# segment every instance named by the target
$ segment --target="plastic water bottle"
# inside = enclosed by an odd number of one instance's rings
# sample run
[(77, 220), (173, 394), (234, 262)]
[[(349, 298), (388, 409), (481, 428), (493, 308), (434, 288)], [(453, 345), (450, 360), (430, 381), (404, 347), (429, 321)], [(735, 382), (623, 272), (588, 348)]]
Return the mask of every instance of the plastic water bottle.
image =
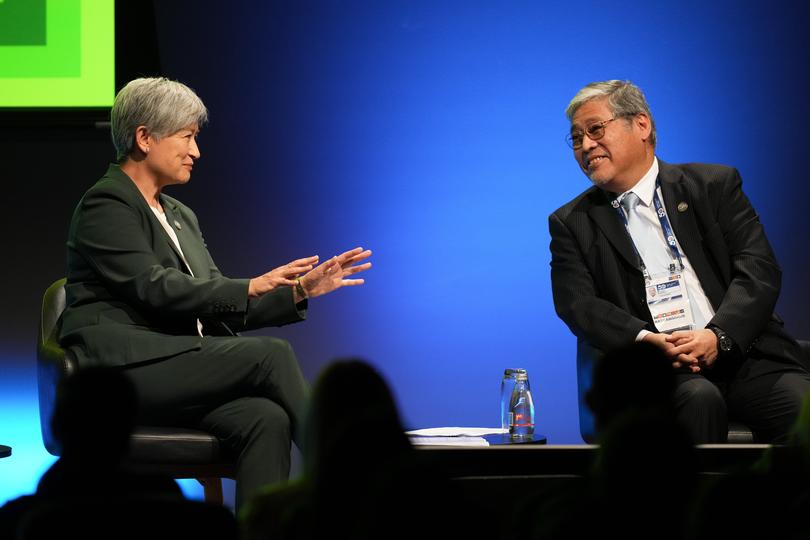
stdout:
[(526, 373), (526, 370), (521, 368), (506, 368), (501, 382), (500, 393), (500, 413), (501, 427), (504, 432), (508, 431), (510, 427), (511, 401), (513, 392), (517, 379), (518, 373)]
[(529, 439), (534, 435), (535, 413), (527, 372), (523, 369), (523, 373), (516, 373), (516, 379), (515, 386), (512, 392), (510, 404), (510, 416), (509, 431), (510, 435), (513, 440)]

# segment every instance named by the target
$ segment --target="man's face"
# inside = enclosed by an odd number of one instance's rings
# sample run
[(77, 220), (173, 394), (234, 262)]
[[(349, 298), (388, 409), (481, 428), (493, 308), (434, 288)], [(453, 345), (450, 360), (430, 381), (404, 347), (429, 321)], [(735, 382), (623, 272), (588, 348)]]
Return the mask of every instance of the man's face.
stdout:
[(196, 137), (199, 130), (197, 125), (193, 124), (182, 129), (175, 133), (159, 139), (151, 138), (150, 150), (147, 156), (147, 161), (151, 169), (156, 173), (161, 185), (168, 185), (189, 182), (194, 161), (201, 156), (196, 141)]
[(604, 124), (604, 135), (595, 141), (588, 136), (588, 128), (598, 123), (607, 121), (614, 117), (606, 98), (589, 101), (580, 106), (574, 115), (571, 126), (571, 133), (582, 135), (582, 146), (574, 151), (575, 158), (583, 171), (593, 183), (605, 189), (619, 193), (630, 189), (647, 171), (652, 164), (653, 152), (652, 146), (646, 142), (650, 134), (650, 122), (646, 115), (640, 114), (633, 118), (617, 118)]

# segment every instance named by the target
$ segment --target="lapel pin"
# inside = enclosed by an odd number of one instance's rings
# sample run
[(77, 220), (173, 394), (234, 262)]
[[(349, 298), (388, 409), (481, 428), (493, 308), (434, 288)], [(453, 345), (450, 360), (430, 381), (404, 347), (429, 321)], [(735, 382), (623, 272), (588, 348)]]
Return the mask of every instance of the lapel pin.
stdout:
[(682, 213), (686, 211), (688, 208), (688, 204), (685, 202), (679, 202), (677, 206), (677, 210)]
[[(182, 227), (178, 220), (174, 220), (174, 224), (177, 229), (180, 230), (182, 229)], [(685, 203), (680, 203), (683, 204)], [(679, 208), (680, 210), (680, 205)]]

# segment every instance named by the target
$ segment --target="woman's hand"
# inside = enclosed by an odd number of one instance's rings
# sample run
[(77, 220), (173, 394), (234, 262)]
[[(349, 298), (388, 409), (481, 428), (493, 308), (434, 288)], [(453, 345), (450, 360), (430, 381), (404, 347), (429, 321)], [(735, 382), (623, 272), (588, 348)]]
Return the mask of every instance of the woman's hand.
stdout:
[(312, 256), (310, 257), (298, 259), (280, 267), (274, 269), (260, 276), (250, 280), (248, 294), (249, 297), (258, 297), (272, 290), (282, 286), (295, 286), (296, 282), (295, 279), (302, 274), (310, 271), (318, 262), (319, 256)]
[(303, 275), (299, 281), (308, 298), (312, 298), (326, 294), (344, 286), (355, 286), (364, 284), (364, 279), (347, 279), (345, 278), (366, 270), (372, 266), (370, 262), (360, 263), (371, 256), (371, 250), (364, 250), (360, 246), (332, 258)]

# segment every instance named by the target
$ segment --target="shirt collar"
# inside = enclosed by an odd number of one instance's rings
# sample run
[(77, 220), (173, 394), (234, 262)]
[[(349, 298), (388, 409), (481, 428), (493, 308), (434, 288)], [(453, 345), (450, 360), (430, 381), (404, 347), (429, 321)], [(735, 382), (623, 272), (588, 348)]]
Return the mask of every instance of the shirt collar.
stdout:
[(617, 199), (620, 201), (630, 192), (634, 192), (639, 198), (640, 202), (646, 206), (650, 206), (652, 202), (653, 197), (656, 187), (656, 180), (659, 170), (659, 166), (657, 157), (654, 157), (654, 161), (650, 168), (640, 180), (629, 190), (621, 194)]

